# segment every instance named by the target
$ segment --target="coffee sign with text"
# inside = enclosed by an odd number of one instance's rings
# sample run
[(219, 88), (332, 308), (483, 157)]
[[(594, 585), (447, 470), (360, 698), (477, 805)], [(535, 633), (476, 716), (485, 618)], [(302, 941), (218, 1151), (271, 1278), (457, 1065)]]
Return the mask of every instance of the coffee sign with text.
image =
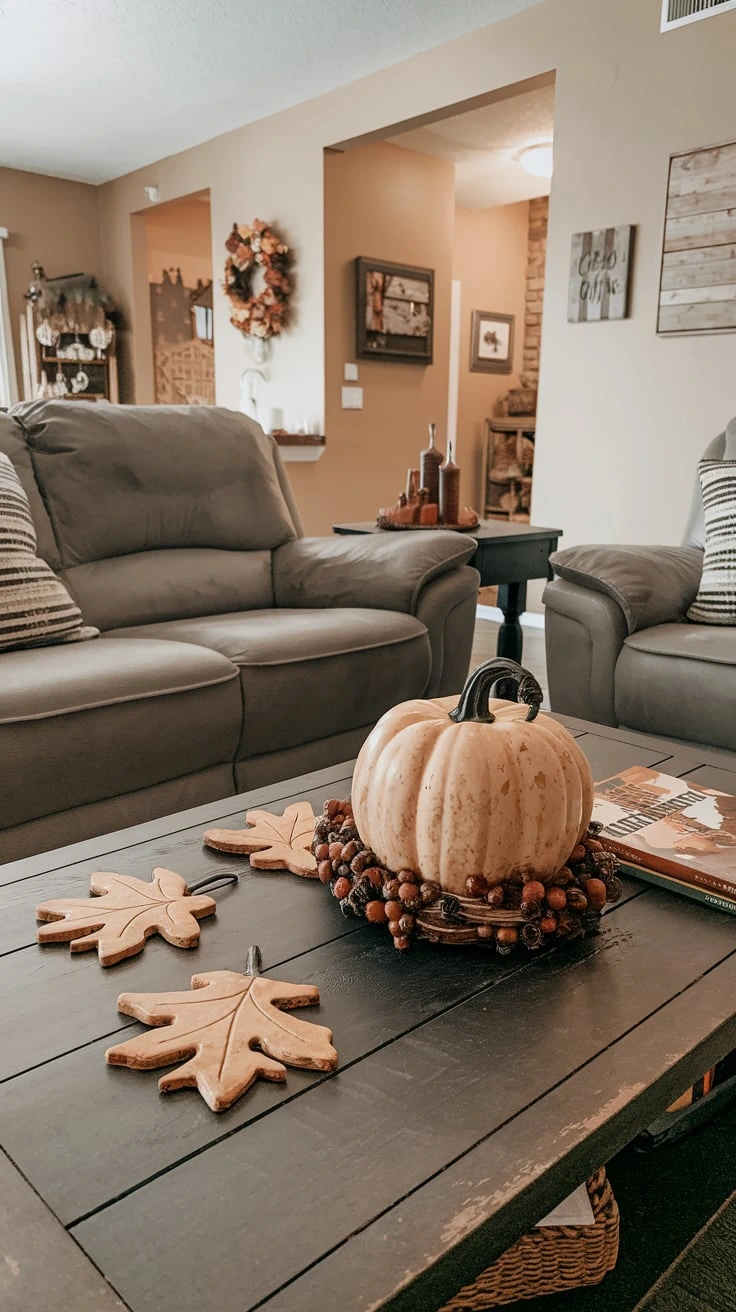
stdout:
[(571, 267), (568, 306), (568, 322), (586, 322), (627, 318), (628, 311), (630, 268), (634, 229), (631, 224), (607, 229), (575, 234), (572, 240)]

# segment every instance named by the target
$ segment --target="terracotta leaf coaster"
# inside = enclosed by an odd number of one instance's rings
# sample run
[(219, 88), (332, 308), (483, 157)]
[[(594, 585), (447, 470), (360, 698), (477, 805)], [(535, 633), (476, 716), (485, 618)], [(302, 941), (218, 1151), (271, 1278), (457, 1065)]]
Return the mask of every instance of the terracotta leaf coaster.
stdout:
[[(177, 874), (163, 868), (156, 868), (150, 884), (133, 877), (103, 872), (94, 872), (90, 878), (90, 890), (94, 897), (60, 899), (44, 902), (36, 908), (37, 919), (53, 923), (37, 928), (37, 940), (41, 944), (69, 941), (72, 953), (97, 948), (100, 965), (110, 966), (143, 950), (147, 938), (157, 932), (175, 947), (191, 948), (197, 945), (200, 933), (198, 920), (216, 913), (216, 903), (212, 897), (192, 894), (185, 880)], [(237, 876), (213, 875), (196, 886), (211, 885), (217, 881), (237, 882)]]
[(258, 870), (286, 869), (298, 875), (310, 878), (317, 878), (317, 862), (310, 849), (314, 833), (315, 817), (309, 802), (304, 801), (288, 806), (281, 817), (267, 811), (255, 810), (246, 813), (246, 824), (250, 827), (241, 830), (209, 829), (204, 836), (204, 843), (218, 850), (250, 856), (250, 864)]
[(195, 1086), (212, 1111), (227, 1110), (259, 1077), (280, 1083), (286, 1079), (286, 1065), (325, 1071), (335, 1070), (339, 1057), (331, 1042), (333, 1033), (325, 1027), (285, 1016), (285, 1010), (319, 1003), (319, 989), (309, 985), (292, 985), (257, 975), (260, 954), (252, 949), (248, 959), (257, 963), (252, 973), (240, 974), (226, 969), (192, 976), (192, 992), (139, 994), (123, 992), (118, 999), (118, 1010), (156, 1028), (106, 1050), (106, 1063), (146, 1070), (184, 1060), (185, 1064), (161, 1077), (157, 1086), (162, 1093)]

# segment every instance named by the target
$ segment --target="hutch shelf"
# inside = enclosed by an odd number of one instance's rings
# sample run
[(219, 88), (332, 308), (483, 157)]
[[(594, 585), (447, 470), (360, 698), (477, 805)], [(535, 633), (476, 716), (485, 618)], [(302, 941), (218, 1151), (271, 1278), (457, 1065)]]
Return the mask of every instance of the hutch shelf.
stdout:
[(528, 523), (533, 472), (536, 416), (486, 418), (485, 428), (483, 490), (483, 518)]

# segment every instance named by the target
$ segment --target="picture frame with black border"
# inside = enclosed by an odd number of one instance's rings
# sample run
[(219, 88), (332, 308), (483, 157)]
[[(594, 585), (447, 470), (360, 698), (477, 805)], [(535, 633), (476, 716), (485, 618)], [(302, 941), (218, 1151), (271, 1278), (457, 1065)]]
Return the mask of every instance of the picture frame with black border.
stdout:
[(408, 265), (365, 257), (357, 257), (355, 262), (356, 276), (356, 353), (358, 358), (425, 364), (433, 363), (434, 297), (434, 269)]

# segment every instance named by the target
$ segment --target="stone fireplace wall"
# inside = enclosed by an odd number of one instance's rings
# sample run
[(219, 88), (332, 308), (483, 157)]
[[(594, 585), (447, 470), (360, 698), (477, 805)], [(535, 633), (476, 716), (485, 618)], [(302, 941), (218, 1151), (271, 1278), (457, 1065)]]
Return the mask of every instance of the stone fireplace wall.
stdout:
[(527, 259), (523, 362), (521, 386), (537, 389), (539, 380), (541, 332), (542, 324), (549, 204), (549, 197), (545, 196), (530, 200), (529, 209), (528, 253)]

